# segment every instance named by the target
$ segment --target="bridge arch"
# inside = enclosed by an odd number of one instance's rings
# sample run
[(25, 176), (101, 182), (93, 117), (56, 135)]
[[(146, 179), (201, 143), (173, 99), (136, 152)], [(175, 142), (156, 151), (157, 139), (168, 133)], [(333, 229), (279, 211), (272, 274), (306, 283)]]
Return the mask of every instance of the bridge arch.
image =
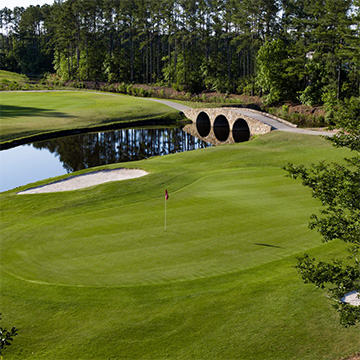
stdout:
[(233, 125), (232, 132), (233, 138), (236, 143), (247, 141), (250, 139), (250, 130), (247, 122), (242, 118), (238, 118), (234, 123)]
[(197, 130), (200, 135), (200, 136), (205, 137), (209, 135), (211, 128), (211, 122), (208, 114), (207, 113), (202, 111), (202, 112), (199, 113), (196, 119), (196, 124)]
[(230, 128), (228, 119), (223, 115), (219, 115), (215, 118), (213, 127), (215, 136), (218, 141), (225, 141), (228, 139), (230, 132)]
[(203, 109), (185, 109), (183, 112), (187, 118), (191, 120), (195, 126), (196, 136), (202, 137), (206, 141), (218, 144), (221, 143), (231, 143), (244, 141), (254, 135), (260, 135), (268, 133), (272, 130), (271, 126), (251, 116), (251, 111), (245, 109), (246, 113), (242, 113), (242, 110), (238, 108), (205, 108)]

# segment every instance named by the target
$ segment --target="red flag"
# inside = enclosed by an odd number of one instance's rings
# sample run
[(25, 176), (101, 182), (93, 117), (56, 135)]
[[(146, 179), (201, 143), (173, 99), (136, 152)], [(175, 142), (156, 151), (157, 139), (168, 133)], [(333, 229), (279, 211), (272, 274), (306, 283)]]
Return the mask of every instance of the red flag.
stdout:
[(168, 192), (169, 191), (165, 190), (165, 200), (168, 200), (169, 197)]

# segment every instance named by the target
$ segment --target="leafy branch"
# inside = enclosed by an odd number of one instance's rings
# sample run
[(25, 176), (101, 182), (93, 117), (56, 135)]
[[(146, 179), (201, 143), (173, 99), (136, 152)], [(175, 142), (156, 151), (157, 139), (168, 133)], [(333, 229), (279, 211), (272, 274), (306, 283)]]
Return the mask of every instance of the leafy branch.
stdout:
[[(18, 335), (16, 327), (14, 327), (10, 330), (7, 329), (0, 326), (0, 337), (1, 341), (0, 346), (0, 356), (2, 355), (5, 348), (10, 345), (13, 340), (14, 337)], [(1, 316), (0, 319), (1, 321)]]

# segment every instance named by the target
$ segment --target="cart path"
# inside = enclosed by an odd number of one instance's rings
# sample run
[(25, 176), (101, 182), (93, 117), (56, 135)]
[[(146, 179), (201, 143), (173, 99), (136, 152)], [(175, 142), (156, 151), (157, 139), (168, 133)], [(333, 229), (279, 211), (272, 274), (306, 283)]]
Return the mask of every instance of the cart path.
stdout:
[[(303, 128), (298, 128), (288, 125), (277, 120), (259, 111), (255, 111), (244, 108), (239, 108), (237, 109), (231, 109), (236, 113), (245, 115), (251, 117), (264, 123), (271, 126), (273, 130), (277, 130), (287, 132), (302, 134), (313, 135), (332, 136), (335, 134), (327, 131), (312, 130)], [(161, 99), (153, 98), (141, 98), (141, 99), (160, 103), (180, 111), (191, 109), (191, 107), (173, 101)], [(29, 90), (25, 91), (19, 90), (21, 91), (11, 91), (14, 92), (56, 92), (54, 91), (62, 92), (67, 91), (69, 92), (74, 90)], [(111, 96), (121, 96), (121, 94), (117, 94), (105, 93), (97, 91), (86, 91), (88, 92), (92, 92), (97, 94), (101, 94)]]
[[(299, 128), (287, 124), (277, 120), (269, 116), (265, 113), (261, 113), (260, 111), (249, 110), (245, 108), (240, 108), (236, 109), (226, 109), (236, 113), (248, 116), (255, 119), (260, 121), (272, 127), (273, 130), (277, 130), (281, 131), (301, 134), (312, 135), (332, 136), (333, 133), (326, 131), (312, 130), (303, 128)], [(154, 101), (158, 102), (173, 108), (180, 111), (191, 109), (191, 107), (177, 103), (172, 101), (159, 99), (150, 98), (146, 98), (147, 100)]]

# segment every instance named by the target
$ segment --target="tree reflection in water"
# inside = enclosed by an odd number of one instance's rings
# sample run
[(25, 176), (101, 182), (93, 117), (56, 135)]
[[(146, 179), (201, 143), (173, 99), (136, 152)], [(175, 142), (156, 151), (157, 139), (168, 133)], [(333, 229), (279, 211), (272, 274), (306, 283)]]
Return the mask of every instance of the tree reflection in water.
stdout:
[(128, 129), (71, 136), (38, 142), (32, 145), (38, 149), (48, 149), (51, 153), (55, 153), (59, 158), (67, 172), (71, 172), (101, 165), (139, 160), (151, 157), (156, 156), (192, 150), (207, 147), (211, 145), (183, 131), (179, 128), (169, 128), (165, 129), (153, 128), (149, 129), (139, 128)]

